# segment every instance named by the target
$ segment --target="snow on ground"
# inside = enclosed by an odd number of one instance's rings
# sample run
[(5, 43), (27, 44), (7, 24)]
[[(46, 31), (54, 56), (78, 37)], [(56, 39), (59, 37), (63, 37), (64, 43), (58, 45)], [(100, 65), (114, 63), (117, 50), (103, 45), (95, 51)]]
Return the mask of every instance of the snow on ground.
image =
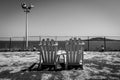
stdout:
[(11, 72), (17, 72), (21, 70), (21, 68), (25, 68), (31, 66), (29, 65), (35, 62), (38, 62), (39, 58), (39, 55), (37, 53), (33, 52), (5, 52), (7, 53), (4, 52), (2, 53), (0, 53), (0, 67), (3, 67), (1, 68), (0, 68), (0, 72), (7, 70), (11, 70)]
[[(17, 77), (20, 79), (18, 80), (27, 80), (28, 77), (28, 80), (87, 80), (92, 80), (92, 79), (96, 80), (100, 79), (100, 80), (104, 79), (105, 80), (120, 80), (120, 52), (85, 52), (84, 55), (84, 69), (82, 70), (66, 70), (54, 72), (55, 71), (51, 72), (50, 71), (46, 72), (43, 71), (39, 72), (34, 72), (36, 71), (30, 72), (19, 72), (23, 69), (27, 68), (35, 62), (37, 62), (39, 61), (39, 57), (38, 52), (0, 52), (0, 80), (13, 80), (11, 79), (17, 80)], [(8, 76), (12, 75), (14, 78)], [(5, 71), (9, 71), (9, 73), (7, 72)], [(3, 74), (7, 74), (6, 76)], [(13, 76), (16, 75), (18, 75), (17, 76)], [(8, 78), (5, 77), (7, 76)]]
[(47, 74), (43, 73), (42, 76), (41, 80), (49, 80), (52, 76), (52, 74)]

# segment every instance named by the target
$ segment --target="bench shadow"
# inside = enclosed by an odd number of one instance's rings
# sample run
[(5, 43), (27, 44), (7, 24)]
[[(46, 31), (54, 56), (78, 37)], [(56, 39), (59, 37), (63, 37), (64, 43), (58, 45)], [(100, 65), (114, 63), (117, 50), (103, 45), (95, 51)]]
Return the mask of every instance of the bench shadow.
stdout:
[(77, 70), (83, 70), (83, 66), (79, 65), (78, 66), (74, 65), (68, 66), (68, 69), (65, 69), (65, 63), (60, 63), (58, 68), (57, 66), (57, 69), (53, 68), (55, 67), (53, 66), (42, 65), (41, 68), (39, 68), (39, 64), (37, 63), (33, 63), (31, 66), (26, 69), (20, 70), (23, 71), (56, 71), (69, 70), (74, 70), (72, 69)]

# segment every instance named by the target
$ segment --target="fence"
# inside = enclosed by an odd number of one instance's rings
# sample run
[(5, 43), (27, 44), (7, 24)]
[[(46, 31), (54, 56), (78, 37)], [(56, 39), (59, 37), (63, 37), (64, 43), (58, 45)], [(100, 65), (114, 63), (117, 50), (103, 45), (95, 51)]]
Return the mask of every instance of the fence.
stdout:
[[(65, 47), (65, 41), (75, 37), (77, 38), (81, 38), (81, 40), (85, 43), (84, 48), (84, 50), (89, 51), (100, 51), (102, 46), (103, 48), (104, 46), (104, 50), (107, 51), (120, 51), (120, 36), (98, 36), (100, 37), (96, 36), (29, 36), (28, 39), (28, 43), (29, 47), (28, 48), (29, 50), (33, 50), (35, 48), (39, 50), (39, 44), (42, 39), (48, 39), (46, 38), (53, 39), (58, 42), (59, 46), (58, 45), (59, 49), (64, 49)], [(25, 37), (0, 37), (0, 51), (4, 51), (15, 50), (25, 50)]]

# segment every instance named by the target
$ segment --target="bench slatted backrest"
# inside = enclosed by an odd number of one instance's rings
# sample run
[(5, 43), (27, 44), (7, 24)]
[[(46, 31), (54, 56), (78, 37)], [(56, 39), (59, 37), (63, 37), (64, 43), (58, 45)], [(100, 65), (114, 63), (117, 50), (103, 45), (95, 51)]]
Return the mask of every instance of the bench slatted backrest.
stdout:
[(66, 49), (67, 59), (67, 63), (70, 64), (79, 64), (80, 60), (83, 60), (83, 49), (81, 44), (81, 40), (79, 38), (78, 41), (75, 37), (74, 40), (70, 39), (70, 40), (66, 42)]
[(53, 64), (57, 61), (56, 60), (57, 46), (58, 45), (56, 45), (54, 40), (51, 40), (51, 42), (48, 38), (45, 42), (44, 38), (41, 42), (41, 53), (43, 61), (43, 64)]

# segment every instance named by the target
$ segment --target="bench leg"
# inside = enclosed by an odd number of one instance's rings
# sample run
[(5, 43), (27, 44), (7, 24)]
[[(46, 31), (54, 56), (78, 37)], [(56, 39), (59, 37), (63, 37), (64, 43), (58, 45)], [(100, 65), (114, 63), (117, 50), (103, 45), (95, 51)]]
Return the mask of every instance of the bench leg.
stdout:
[(41, 69), (41, 63), (39, 63), (38, 66), (37, 70), (40, 71)]
[(67, 70), (68, 69), (68, 65), (66, 63), (65, 65), (65, 70)]
[(28, 69), (29, 71), (33, 71), (32, 70), (37, 63), (35, 63), (31, 65)]

